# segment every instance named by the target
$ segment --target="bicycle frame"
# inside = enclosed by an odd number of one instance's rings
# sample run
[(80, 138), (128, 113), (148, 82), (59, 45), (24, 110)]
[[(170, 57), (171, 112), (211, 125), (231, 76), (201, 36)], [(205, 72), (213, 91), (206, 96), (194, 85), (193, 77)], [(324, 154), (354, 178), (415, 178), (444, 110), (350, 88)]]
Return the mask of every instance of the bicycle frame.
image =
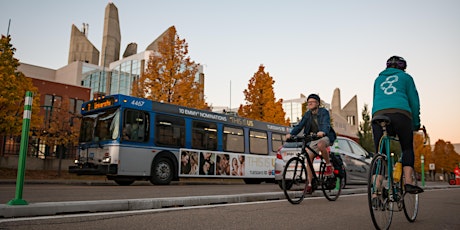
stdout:
[[(313, 164), (312, 160), (310, 158), (308, 153), (305, 148), (307, 148), (312, 152), (314, 156), (313, 159), (318, 156), (320, 156), (321, 160), (319, 171), (320, 171), (320, 177), (321, 175), (322, 168), (323, 166), (323, 159), (324, 159), (322, 155), (318, 153), (314, 150), (308, 145), (311, 141), (307, 141), (307, 138), (304, 138), (302, 146), (301, 155), (305, 158), (307, 159), (307, 164), (310, 169), (312, 175), (312, 179), (311, 183), (318, 182), (316, 185), (316, 186), (321, 185), (322, 181), (320, 179), (316, 174)], [(308, 173), (307, 176), (308, 178)]]
[[(379, 148), (379, 154), (383, 155), (387, 162), (388, 168), (388, 183), (387, 181), (388, 188), (391, 188), (392, 190), (391, 194), (399, 194), (399, 192), (394, 184), (393, 171), (393, 167), (396, 161), (395, 162), (395, 157), (393, 153), (391, 153), (390, 148), (390, 144), (391, 140), (398, 141), (400, 141), (396, 138), (388, 135), (387, 131), (385, 130), (383, 135), (381, 141)], [(391, 201), (399, 201), (401, 197), (392, 195), (390, 197)], [(379, 170), (381, 169), (380, 162), (379, 163), (377, 169), (375, 173), (377, 176), (379, 173), (378, 169)], [(374, 178), (374, 183), (376, 182), (377, 178)]]
[[(416, 185), (417, 181), (413, 175), (404, 175), (404, 170), (401, 170), (400, 180), (396, 182), (393, 174), (396, 161), (403, 157), (404, 153), (401, 153), (397, 160), (394, 153), (391, 153), (390, 146), (390, 141), (399, 141), (399, 139), (388, 134), (387, 128), (391, 121), (389, 117), (382, 115), (384, 116), (375, 116), (372, 121), (373, 123), (381, 126), (383, 134), (379, 142), (378, 152), (371, 164), (371, 170), (369, 175), (368, 194), (369, 209), (374, 226), (378, 229), (389, 229), (393, 216), (393, 212), (403, 210), (407, 220), (410, 222), (414, 222), (417, 216), (418, 210), (418, 194), (411, 194), (406, 192), (404, 183), (408, 177), (412, 177)], [(423, 127), (424, 133), (426, 137), (426, 131)]]
[[(311, 188), (308, 192), (312, 192), (312, 190), (321, 189), (326, 199), (330, 201), (335, 201), (340, 196), (343, 180), (340, 178), (335, 176), (327, 177), (324, 174), (326, 167), (323, 155), (314, 150), (308, 145), (313, 140), (315, 140), (315, 136), (310, 135), (302, 137), (302, 146), (300, 151), (292, 158), (287, 161), (283, 171), (282, 189), (283, 189), (286, 197), (291, 204), (298, 204), (303, 200), (307, 190), (309, 177), (310, 177)], [(318, 174), (308, 153), (310, 150), (314, 157), (320, 157), (321, 159)], [(293, 193), (288, 192), (294, 184), (296, 186)], [(309, 170), (312, 175), (308, 176)], [(300, 142), (300, 137), (296, 139)], [(330, 154), (328, 150), (326, 154)], [(297, 192), (301, 190), (300, 194)]]

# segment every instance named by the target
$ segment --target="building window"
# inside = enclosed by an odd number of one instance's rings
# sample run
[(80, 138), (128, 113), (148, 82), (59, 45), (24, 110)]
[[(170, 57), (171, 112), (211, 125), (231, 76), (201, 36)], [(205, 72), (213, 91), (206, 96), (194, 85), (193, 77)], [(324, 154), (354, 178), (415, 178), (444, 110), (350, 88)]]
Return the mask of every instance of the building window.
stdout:
[(62, 97), (53, 95), (45, 95), (45, 99), (44, 106), (45, 110), (52, 110), (50, 109), (54, 107), (56, 108), (60, 108), (62, 100)]
[(355, 120), (355, 116), (347, 116), (348, 125), (349, 123), (352, 127), (353, 126), (356, 124)]
[(83, 102), (83, 100), (76, 99), (74, 98), (70, 98), (69, 101), (69, 112), (73, 114), (81, 114), (81, 109)]

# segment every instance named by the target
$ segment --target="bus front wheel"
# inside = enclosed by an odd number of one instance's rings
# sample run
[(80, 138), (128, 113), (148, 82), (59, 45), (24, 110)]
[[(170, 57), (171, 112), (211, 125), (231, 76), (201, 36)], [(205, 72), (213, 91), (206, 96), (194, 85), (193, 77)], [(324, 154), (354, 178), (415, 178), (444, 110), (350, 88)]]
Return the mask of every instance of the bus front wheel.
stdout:
[(115, 183), (121, 186), (128, 186), (134, 183), (135, 180), (133, 179), (114, 179)]
[(174, 174), (174, 167), (171, 160), (163, 157), (155, 160), (154, 161), (152, 165), (150, 182), (155, 185), (168, 185), (172, 181)]

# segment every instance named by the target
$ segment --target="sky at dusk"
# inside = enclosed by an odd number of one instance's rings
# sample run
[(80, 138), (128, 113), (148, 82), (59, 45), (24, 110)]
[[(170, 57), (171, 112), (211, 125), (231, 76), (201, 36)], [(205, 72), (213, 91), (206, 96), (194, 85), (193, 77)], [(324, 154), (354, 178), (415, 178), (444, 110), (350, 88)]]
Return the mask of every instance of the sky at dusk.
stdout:
[[(407, 73), (414, 77), (421, 103), (421, 123), (427, 127), (433, 145), (438, 139), (460, 143), (460, 21), (460, 0), (353, 1), (310, 1), (234, 0), (230, 1), (178, 0), (163, 1), (147, 0), (130, 1), (114, 0), (118, 9), (121, 34), (121, 54), (130, 42), (138, 43), (138, 52), (142, 52), (154, 40), (169, 27), (174, 25), (180, 38), (188, 42), (190, 59), (204, 66), (206, 102), (214, 106), (226, 106), (237, 107), (245, 102), (243, 91), (262, 63), (275, 81), (274, 88), (276, 98), (284, 100), (298, 98), (300, 94), (318, 93), (324, 101), (331, 103), (334, 88), (340, 88), (342, 107), (356, 94), (358, 98), (358, 111), (360, 115), (365, 103), (372, 107), (372, 89), (374, 80), (385, 67), (385, 62), (390, 56), (397, 55), (404, 57), (408, 63)], [(88, 39), (100, 50), (101, 48), (105, 8), (109, 1), (96, 0), (64, 1), (43, 0), (39, 1), (11, 0), (0, 0), (0, 34), (11, 34), (13, 46), (17, 49), (15, 56), (20, 62), (58, 70), (67, 64), (72, 23), (81, 28), (83, 23), (89, 23)]]

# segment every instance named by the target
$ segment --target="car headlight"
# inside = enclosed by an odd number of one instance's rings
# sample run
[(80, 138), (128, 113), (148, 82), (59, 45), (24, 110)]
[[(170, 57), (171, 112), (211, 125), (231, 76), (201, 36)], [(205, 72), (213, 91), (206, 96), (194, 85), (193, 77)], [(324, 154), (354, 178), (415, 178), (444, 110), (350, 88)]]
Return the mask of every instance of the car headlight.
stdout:
[(102, 163), (110, 163), (111, 161), (111, 157), (109, 156), (107, 156), (102, 159)]

